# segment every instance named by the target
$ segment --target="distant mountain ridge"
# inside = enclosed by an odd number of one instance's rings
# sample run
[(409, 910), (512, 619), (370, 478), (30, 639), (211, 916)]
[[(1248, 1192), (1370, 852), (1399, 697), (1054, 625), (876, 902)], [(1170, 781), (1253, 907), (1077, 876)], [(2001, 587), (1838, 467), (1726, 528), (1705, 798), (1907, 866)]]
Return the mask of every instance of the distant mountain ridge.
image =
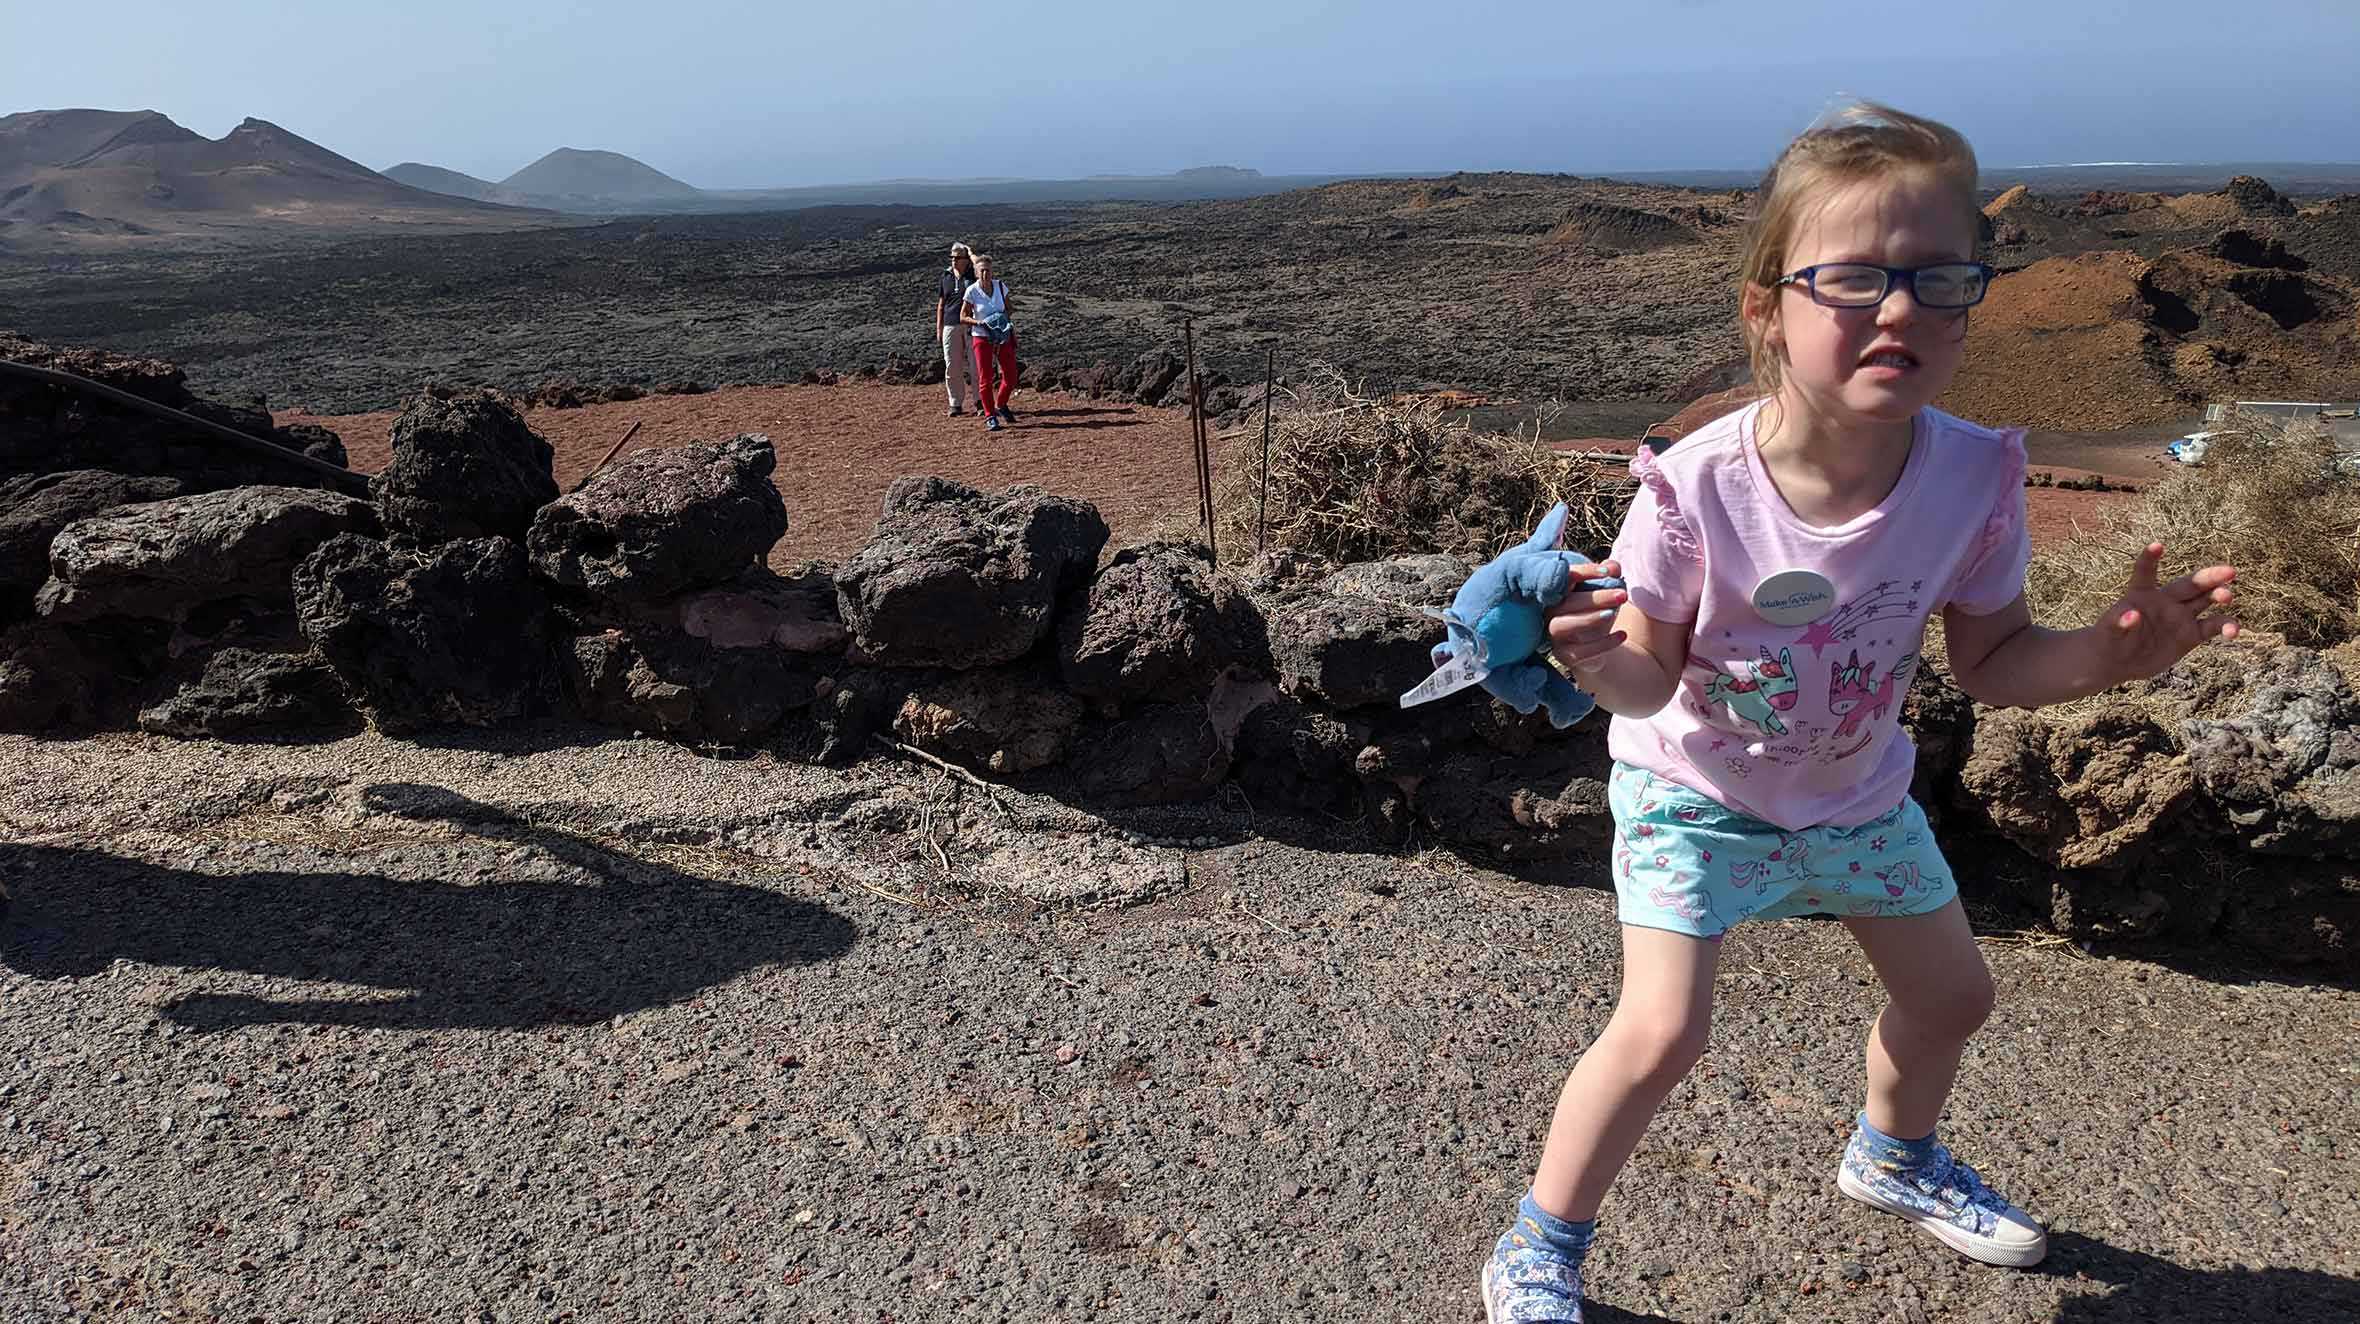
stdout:
[(416, 162), (403, 162), (380, 172), (388, 178), (409, 186), (431, 192), (480, 201), (511, 205), (531, 205), (515, 191), (461, 172)]
[(557, 148), (501, 182), (503, 187), (525, 194), (558, 197), (575, 196), (619, 200), (691, 199), (701, 197), (704, 192), (632, 158), (612, 151)]
[(498, 221), (505, 210), (395, 181), (268, 121), (248, 117), (220, 139), (207, 139), (155, 111), (67, 109), (23, 112), (0, 117), (0, 238), (101, 238), (269, 227)]

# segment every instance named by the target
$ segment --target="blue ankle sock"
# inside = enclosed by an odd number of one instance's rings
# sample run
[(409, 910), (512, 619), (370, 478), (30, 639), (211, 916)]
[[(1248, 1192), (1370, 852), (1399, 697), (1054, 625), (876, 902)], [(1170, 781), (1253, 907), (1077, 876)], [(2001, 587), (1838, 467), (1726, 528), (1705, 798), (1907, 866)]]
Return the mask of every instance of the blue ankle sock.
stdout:
[(1931, 1132), (1919, 1139), (1900, 1139), (1887, 1135), (1872, 1125), (1864, 1111), (1857, 1118), (1858, 1136), (1873, 1163), (1888, 1172), (1910, 1172), (1926, 1166), (1933, 1158), (1936, 1145), (1936, 1135)]
[(1595, 1238), (1596, 1219), (1578, 1222), (1561, 1219), (1541, 1208), (1528, 1190), (1520, 1201), (1517, 1222), (1501, 1240), (1501, 1250), (1520, 1248), (1519, 1241), (1549, 1248), (1571, 1263), (1579, 1266)]

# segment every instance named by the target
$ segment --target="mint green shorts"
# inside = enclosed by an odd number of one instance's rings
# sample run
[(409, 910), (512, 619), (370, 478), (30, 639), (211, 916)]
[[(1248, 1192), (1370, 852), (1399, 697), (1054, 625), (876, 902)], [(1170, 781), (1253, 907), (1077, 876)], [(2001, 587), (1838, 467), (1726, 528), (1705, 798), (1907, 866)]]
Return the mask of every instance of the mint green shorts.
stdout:
[(1741, 920), (1824, 914), (1839, 916), (1905, 916), (1937, 911), (1958, 895), (1954, 877), (1917, 802), (1907, 796), (1888, 813), (1860, 826), (1807, 828), (1790, 832), (1730, 809), (1709, 797), (1641, 768), (1617, 762), (1610, 776), (1609, 799), (1616, 825), (1613, 870), (1621, 923), (1715, 939)]

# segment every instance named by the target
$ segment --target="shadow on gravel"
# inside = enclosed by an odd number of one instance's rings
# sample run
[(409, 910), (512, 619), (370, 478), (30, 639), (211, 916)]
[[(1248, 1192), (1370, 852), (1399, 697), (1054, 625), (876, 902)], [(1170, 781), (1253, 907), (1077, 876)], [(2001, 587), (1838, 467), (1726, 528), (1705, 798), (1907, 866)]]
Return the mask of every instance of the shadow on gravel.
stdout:
[(1586, 1324), (1677, 1324), (1675, 1317), (1631, 1312), (1585, 1299), (1582, 1310), (1582, 1317)]
[(1122, 418), (1118, 419), (1087, 419), (1083, 420), (1036, 422), (1029, 417), (1020, 421), (1016, 426), (1018, 430), (1094, 430), (1112, 428), (1125, 428), (1143, 425), (1146, 420)]
[[(203, 1031), (288, 1022), (395, 1029), (508, 1029), (587, 1024), (681, 1000), (756, 967), (824, 962), (850, 949), (851, 923), (821, 905), (655, 865), (565, 832), (528, 824), (439, 787), (386, 783), (366, 789), (363, 800), (384, 814), (452, 822), (474, 836), (536, 849), (594, 876), (598, 882), (506, 881), (481, 867), (484, 856), (428, 841), (409, 847), (401, 876), (339, 872), (262, 871), (220, 874), (163, 867), (98, 851), (0, 844), (0, 871), (16, 897), (0, 935), (0, 964), (35, 978), (84, 978), (121, 958), (156, 965), (243, 971), (278, 979), (321, 980), (403, 992), (389, 1001), (199, 993), (164, 1005), (167, 1018)], [(449, 876), (472, 866), (471, 886), (458, 886)]]
[[(1022, 418), (1058, 418), (1104, 416), (1111, 415), (1137, 418), (1140, 412), (1139, 407), (1127, 406), (1110, 407), (1098, 406), (1071, 406), (1067, 407), (1029, 409), (1023, 412)], [(1149, 421), (1142, 418), (1137, 421)]]
[(2120, 1249), (2071, 1232), (2051, 1231), (2049, 1255), (2038, 1272), (2116, 1285), (2109, 1295), (2070, 1297), (2059, 1305), (2055, 1324), (2186, 1324), (2263, 1320), (2293, 1324), (2360, 1319), (2360, 1281), (2322, 1272), (2289, 1268), (2192, 1270), (2151, 1255)]
[(2081, 950), (2091, 957), (2147, 961), (2189, 977), (2217, 984), (2250, 986), (2267, 984), (2294, 987), (2318, 986), (2360, 992), (2360, 964), (2338, 967), (2320, 964), (2269, 964), (2251, 954), (2224, 947), (2196, 948), (2180, 944), (2152, 944), (2098, 942), (2083, 945)]

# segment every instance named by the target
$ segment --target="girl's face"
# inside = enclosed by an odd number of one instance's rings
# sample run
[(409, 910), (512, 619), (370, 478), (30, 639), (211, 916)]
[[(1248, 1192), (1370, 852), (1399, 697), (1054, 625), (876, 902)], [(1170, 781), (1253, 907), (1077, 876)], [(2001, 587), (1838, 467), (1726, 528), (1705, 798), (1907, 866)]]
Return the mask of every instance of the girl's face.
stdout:
[[(1839, 425), (1904, 422), (1948, 387), (1962, 359), (1967, 311), (1922, 308), (1906, 280), (1893, 279), (1883, 302), (1876, 307), (1836, 308), (1819, 305), (1801, 283), (1780, 288), (1768, 299), (1750, 300), (1749, 317), (1767, 319), (1767, 341), (1783, 361), (1783, 394), (1804, 413)], [(1845, 185), (1798, 227), (1785, 262), (1786, 273), (1823, 263), (1854, 262), (1905, 268), (1939, 262), (1973, 260), (1974, 231), (1955, 194), (1921, 172)]]

